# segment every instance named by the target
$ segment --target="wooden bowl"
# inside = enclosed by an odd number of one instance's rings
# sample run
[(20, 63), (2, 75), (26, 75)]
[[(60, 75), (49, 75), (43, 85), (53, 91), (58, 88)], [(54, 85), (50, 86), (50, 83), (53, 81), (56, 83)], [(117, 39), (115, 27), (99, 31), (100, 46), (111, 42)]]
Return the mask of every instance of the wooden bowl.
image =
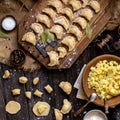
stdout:
[[(95, 58), (88, 63), (83, 73), (82, 83), (83, 89), (85, 93), (87, 96), (87, 97), (91, 96), (89, 95), (94, 92), (95, 94), (96, 92), (96, 91), (92, 89), (89, 89), (88, 86), (88, 82), (87, 81), (90, 70), (91, 67), (96, 65), (100, 60), (106, 60), (111, 61), (112, 60), (118, 62), (120, 65), (120, 57), (118, 57), (114, 55), (104, 54), (106, 55), (102, 55)], [(113, 107), (119, 104), (120, 104), (120, 95), (117, 96), (112, 98), (108, 100), (107, 99), (108, 105), (109, 107)], [(96, 104), (100, 106), (104, 106), (104, 100), (99, 98), (98, 96), (97, 99), (93, 102)]]

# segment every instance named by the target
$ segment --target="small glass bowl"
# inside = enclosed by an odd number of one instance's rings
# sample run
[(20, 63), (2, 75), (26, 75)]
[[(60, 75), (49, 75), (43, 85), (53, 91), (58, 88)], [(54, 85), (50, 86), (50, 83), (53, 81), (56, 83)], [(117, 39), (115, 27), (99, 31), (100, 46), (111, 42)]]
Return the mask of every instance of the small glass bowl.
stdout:
[(7, 31), (11, 31), (15, 29), (17, 25), (16, 19), (11, 15), (8, 15), (6, 16), (2, 19), (1, 26), (3, 30)]
[(86, 114), (83, 118), (83, 120), (108, 120), (107, 115), (106, 117), (105, 113), (100, 110), (95, 109), (93, 110), (92, 110), (87, 113)]

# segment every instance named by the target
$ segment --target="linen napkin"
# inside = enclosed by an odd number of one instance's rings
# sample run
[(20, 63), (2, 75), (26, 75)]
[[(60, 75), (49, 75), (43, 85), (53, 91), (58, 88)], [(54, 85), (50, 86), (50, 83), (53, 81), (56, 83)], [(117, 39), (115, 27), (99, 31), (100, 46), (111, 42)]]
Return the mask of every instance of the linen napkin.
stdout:
[(82, 86), (82, 78), (83, 72), (86, 66), (86, 64), (84, 64), (78, 76), (76, 81), (75, 82), (73, 87), (77, 89), (78, 89), (78, 91), (76, 97), (76, 98), (84, 100), (87, 100), (87, 97), (84, 92)]

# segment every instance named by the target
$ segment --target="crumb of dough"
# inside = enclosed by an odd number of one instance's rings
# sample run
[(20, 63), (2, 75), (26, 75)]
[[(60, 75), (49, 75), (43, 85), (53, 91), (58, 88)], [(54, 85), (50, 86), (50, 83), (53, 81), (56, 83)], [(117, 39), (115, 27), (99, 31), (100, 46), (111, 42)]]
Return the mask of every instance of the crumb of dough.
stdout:
[(24, 84), (26, 84), (28, 82), (28, 78), (24, 76), (20, 76), (22, 77), (19, 77), (19, 83)]
[(63, 119), (63, 115), (59, 109), (54, 109), (55, 119), (58, 120), (62, 120)]
[(47, 116), (48, 115), (50, 110), (50, 105), (46, 102), (42, 102), (40, 101), (38, 102), (34, 105), (32, 111), (33, 109), (33, 113), (37, 116)]
[(44, 93), (39, 90), (37, 88), (34, 93), (34, 95), (38, 97), (42, 97), (43, 94)]
[(33, 85), (37, 85), (39, 81), (39, 77), (35, 77), (33, 80)]
[(31, 99), (32, 95), (31, 91), (27, 91), (26, 90), (25, 95), (28, 99)]
[(50, 93), (54, 90), (53, 89), (49, 84), (44, 87), (47, 92)]
[(63, 114), (66, 114), (70, 112), (72, 108), (72, 106), (70, 102), (66, 99), (63, 100), (63, 105), (61, 111)]
[(10, 76), (10, 72), (7, 70), (4, 71), (3, 79), (8, 79)]
[(17, 88), (15, 89), (13, 89), (12, 92), (13, 95), (20, 95), (21, 90)]
[(19, 103), (15, 101), (9, 101), (6, 106), (5, 108), (6, 112), (8, 112), (10, 114), (15, 114), (19, 112), (21, 108), (21, 107), (20, 103)]

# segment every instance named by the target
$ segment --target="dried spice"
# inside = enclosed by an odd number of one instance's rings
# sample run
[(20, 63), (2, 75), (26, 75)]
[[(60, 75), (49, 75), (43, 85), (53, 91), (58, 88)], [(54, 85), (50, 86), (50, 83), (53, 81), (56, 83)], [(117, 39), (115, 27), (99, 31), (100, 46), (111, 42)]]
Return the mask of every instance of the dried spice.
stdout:
[(11, 53), (10, 60), (11, 64), (17, 66), (22, 65), (24, 63), (25, 59), (25, 55), (23, 51), (21, 50), (15, 50)]
[(3, 38), (8, 38), (8, 34), (4, 33), (1, 29), (0, 32), (0, 37)]
[(41, 37), (42, 39), (42, 43), (44, 44), (48, 41), (46, 40), (54, 41), (54, 34), (53, 34), (47, 29), (42, 33)]
[(89, 40), (92, 36), (92, 29), (89, 24), (87, 24), (86, 29), (86, 35), (88, 39), (89, 37)]

